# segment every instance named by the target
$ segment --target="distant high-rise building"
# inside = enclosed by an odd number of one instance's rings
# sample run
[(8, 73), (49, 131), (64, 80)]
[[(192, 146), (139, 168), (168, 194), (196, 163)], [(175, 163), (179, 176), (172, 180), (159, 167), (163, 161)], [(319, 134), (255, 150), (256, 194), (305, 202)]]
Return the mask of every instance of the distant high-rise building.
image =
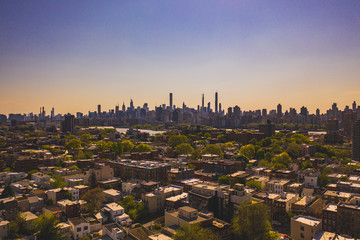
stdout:
[(202, 94), (202, 108), (204, 112), (204, 106), (205, 108), (204, 101), (204, 94)]
[(126, 111), (126, 107), (123, 101), (122, 110), (124, 112)]
[(101, 113), (101, 105), (99, 103), (98, 108), (98, 112), (97, 112), (99, 116)]
[(338, 103), (333, 103), (332, 108), (333, 111), (338, 111), (337, 104)]
[(170, 108), (173, 108), (173, 95), (171, 92), (169, 95), (169, 104)]
[(278, 117), (281, 117), (282, 115), (282, 106), (283, 105), (279, 104), (277, 106), (277, 113)]
[(360, 120), (358, 120), (353, 124), (352, 131), (352, 159), (356, 161), (360, 161)]
[(133, 111), (134, 107), (133, 100), (131, 98), (130, 101), (130, 109), (132, 109)]
[(357, 105), (355, 101), (354, 101), (352, 105), (352, 110), (355, 111), (357, 107)]
[(208, 102), (208, 106), (207, 111), (210, 112), (211, 110), (211, 104), (212, 103)]
[(222, 110), (222, 105), (223, 104), (219, 103), (219, 111), (221, 114)]
[(343, 112), (343, 121), (344, 135), (350, 137), (351, 137), (352, 130), (352, 126), (353, 124), (357, 119), (357, 113), (350, 110), (351, 111), (347, 111)]
[(265, 124), (260, 124), (259, 127), (259, 132), (264, 134), (265, 136), (266, 137), (270, 137), (274, 135), (275, 135), (275, 124), (272, 123), (271, 120), (267, 120), (267, 123)]
[(306, 107), (304, 106), (303, 106), (300, 111), (300, 115), (305, 116), (309, 115), (308, 114), (308, 111)]
[(62, 130), (64, 133), (68, 132), (73, 133), (75, 128), (75, 124), (74, 115), (67, 114), (66, 116), (65, 114), (65, 119), (66, 120), (62, 121)]
[(265, 116), (267, 116), (267, 109), (262, 109), (262, 114), (263, 118)]
[(218, 113), (218, 94), (219, 93), (215, 92), (215, 113)]
[(316, 116), (320, 116), (320, 111), (317, 107), (316, 112)]
[(54, 106), (51, 111), (51, 118), (52, 120), (55, 116), (55, 113)]

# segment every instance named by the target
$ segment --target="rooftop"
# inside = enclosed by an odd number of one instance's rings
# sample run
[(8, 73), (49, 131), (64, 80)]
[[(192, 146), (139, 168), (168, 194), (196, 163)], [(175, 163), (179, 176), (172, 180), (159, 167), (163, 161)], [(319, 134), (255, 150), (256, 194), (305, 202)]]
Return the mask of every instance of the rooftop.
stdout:
[(307, 216), (296, 216), (292, 218), (294, 220), (298, 222), (302, 223), (306, 225), (312, 226), (316, 226), (321, 223), (321, 220), (319, 219)]
[(323, 209), (325, 210), (335, 212), (337, 212), (337, 205), (333, 204), (329, 204)]
[(107, 208), (112, 211), (121, 211), (125, 209), (120, 205), (114, 202), (112, 203), (107, 204), (106, 203), (105, 208)]

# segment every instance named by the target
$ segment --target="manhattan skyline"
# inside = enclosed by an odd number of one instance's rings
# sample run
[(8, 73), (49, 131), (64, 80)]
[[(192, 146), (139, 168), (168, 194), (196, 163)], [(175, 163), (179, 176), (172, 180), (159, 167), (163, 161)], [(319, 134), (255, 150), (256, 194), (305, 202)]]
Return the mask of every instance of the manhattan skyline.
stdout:
[(295, 1), (290, 3), (286, 1), (170, 1), (108, 1), (105, 5), (99, 2), (71, 1), (56, 2), (52, 1), (1, 1), (0, 6), (0, 71), (1, 80), (0, 96), (0, 109), (3, 114), (36, 112), (42, 106), (49, 110), (53, 107), (60, 113), (86, 112), (100, 104), (104, 110), (112, 109), (118, 104), (127, 103), (132, 98), (136, 106), (148, 103), (151, 109), (163, 103), (168, 104), (168, 92), (174, 93), (174, 105), (181, 107), (182, 103), (194, 108), (201, 103), (201, 94), (205, 93), (205, 101), (213, 104), (215, 91), (219, 92), (219, 100), (223, 109), (237, 105), (243, 110), (274, 109), (281, 102), (283, 109), (307, 107), (313, 114), (318, 107), (324, 113), (335, 101), (341, 109), (355, 101), (360, 102), (359, 60), (360, 56), (360, 1)]

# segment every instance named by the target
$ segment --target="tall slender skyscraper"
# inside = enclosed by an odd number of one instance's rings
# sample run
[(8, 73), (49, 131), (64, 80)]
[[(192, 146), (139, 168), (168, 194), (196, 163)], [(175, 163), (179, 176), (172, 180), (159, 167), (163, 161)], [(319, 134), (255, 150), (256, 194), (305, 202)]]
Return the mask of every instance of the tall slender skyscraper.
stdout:
[(202, 111), (204, 111), (204, 106), (205, 108), (204, 103), (204, 94), (202, 94)]
[(215, 113), (218, 113), (218, 94), (219, 93), (215, 92)]
[(98, 115), (102, 114), (101, 113), (101, 105), (99, 103), (98, 108)]
[(169, 105), (172, 110), (173, 107), (173, 95), (171, 92), (169, 95)]
[(281, 117), (282, 115), (282, 106), (283, 105), (279, 104), (277, 106), (277, 113), (278, 117)]
[(355, 101), (354, 101), (352, 105), (353, 112), (354, 111), (355, 111), (357, 107), (357, 105)]

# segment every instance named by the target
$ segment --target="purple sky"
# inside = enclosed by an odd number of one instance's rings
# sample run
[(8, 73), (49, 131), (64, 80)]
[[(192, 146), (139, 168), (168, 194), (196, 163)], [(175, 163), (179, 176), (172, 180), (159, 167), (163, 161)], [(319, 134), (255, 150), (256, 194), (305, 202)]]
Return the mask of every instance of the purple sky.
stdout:
[(284, 108), (307, 106), (312, 113), (318, 107), (324, 112), (334, 101), (342, 108), (355, 100), (360, 104), (360, 0), (340, 1), (336, 0), (261, 1), (248, 0), (242, 1), (181, 0), (107, 1), (34, 1), (2, 0), (0, 4), (0, 113), (18, 112), (22, 113), (37, 112), (41, 105), (49, 111), (52, 106), (60, 113), (95, 110), (98, 103), (102, 104), (104, 111), (124, 102), (128, 105), (131, 97), (136, 105), (149, 104), (151, 108), (162, 103), (168, 103), (168, 93), (173, 92), (175, 105), (180, 106), (184, 100), (188, 106), (195, 107), (201, 103), (201, 94), (205, 93), (206, 102), (211, 101), (213, 107), (214, 91), (219, 91), (219, 100), (224, 107), (239, 105), (243, 110), (264, 108), (275, 109), (279, 102)]

